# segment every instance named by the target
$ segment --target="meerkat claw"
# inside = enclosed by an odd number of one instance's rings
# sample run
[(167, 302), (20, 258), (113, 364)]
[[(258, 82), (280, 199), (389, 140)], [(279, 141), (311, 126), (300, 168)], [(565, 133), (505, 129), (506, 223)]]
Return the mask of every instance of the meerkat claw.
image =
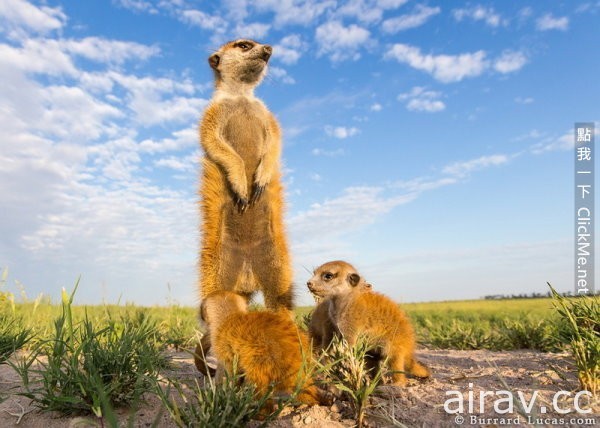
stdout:
[(255, 184), (253, 189), (253, 193), (250, 202), (251, 205), (256, 203), (260, 198), (264, 192), (266, 186), (262, 185)]
[(239, 213), (242, 214), (244, 213), (248, 206), (248, 200), (245, 198), (237, 196), (235, 200), (235, 204), (237, 208)]

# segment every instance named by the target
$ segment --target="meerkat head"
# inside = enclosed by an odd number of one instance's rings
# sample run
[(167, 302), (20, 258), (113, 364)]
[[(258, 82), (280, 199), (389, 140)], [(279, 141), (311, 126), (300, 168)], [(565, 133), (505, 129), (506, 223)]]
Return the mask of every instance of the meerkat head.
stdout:
[(202, 300), (200, 311), (201, 320), (205, 322), (209, 327), (218, 325), (228, 316), (235, 313), (243, 312), (247, 312), (247, 300), (243, 297), (236, 293), (228, 291), (218, 291), (210, 294)]
[(343, 261), (334, 261), (323, 264), (314, 271), (313, 276), (307, 283), (309, 290), (316, 296), (322, 298), (346, 293), (355, 290), (371, 290), (371, 284), (368, 284), (352, 265)]
[(208, 60), (210, 66), (213, 70), (215, 75), (215, 81), (217, 88), (226, 85), (230, 88), (242, 86), (249, 86), (253, 87), (259, 84), (266, 72), (267, 64), (272, 52), (271, 46), (247, 39), (239, 39), (227, 43), (220, 47), (218, 51), (211, 55)]

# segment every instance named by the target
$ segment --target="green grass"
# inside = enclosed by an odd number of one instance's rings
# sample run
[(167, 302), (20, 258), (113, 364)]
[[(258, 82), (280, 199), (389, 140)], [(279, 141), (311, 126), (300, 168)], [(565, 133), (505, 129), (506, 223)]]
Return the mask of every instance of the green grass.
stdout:
[(286, 403), (282, 402), (275, 409), (271, 409), (272, 393), (271, 389), (262, 395), (258, 395), (254, 387), (247, 383), (243, 383), (241, 376), (235, 369), (233, 375), (226, 375), (224, 381), (217, 383), (209, 377), (203, 386), (197, 381), (189, 388), (177, 381), (170, 381), (169, 387), (165, 389), (157, 384), (155, 390), (177, 426), (182, 428), (191, 427), (201, 427), (222, 428), (243, 426), (252, 419), (261, 418), (264, 425), (278, 416)]
[[(440, 349), (482, 349), (499, 350), (532, 349), (544, 351), (558, 351), (564, 349), (568, 342), (562, 333), (566, 326), (556, 311), (550, 298), (532, 299), (483, 300), (403, 304), (402, 307), (413, 321), (419, 342), (428, 347)], [(73, 320), (80, 323), (86, 316), (95, 326), (103, 325), (113, 318), (127, 317), (141, 310), (157, 322), (157, 340), (169, 347), (176, 350), (193, 348), (198, 326), (197, 321), (197, 308), (187, 307), (171, 303), (167, 306), (143, 307), (132, 305), (99, 305), (95, 306), (75, 305), (71, 308)], [(53, 336), (52, 320), (60, 316), (61, 306), (39, 298), (37, 302), (17, 302), (14, 307), (14, 317), (22, 319), (23, 327), (31, 330), (33, 338), (30, 347)], [(300, 307), (295, 309), (296, 317), (301, 326), (314, 307)]]
[(156, 321), (151, 320), (144, 311), (135, 311), (115, 319), (110, 313), (106, 322), (98, 325), (87, 314), (82, 320), (75, 320), (71, 309), (75, 291), (69, 296), (63, 291), (61, 314), (53, 321), (53, 330), (49, 338), (39, 340), (28, 355), (12, 364), (22, 380), (24, 390), (21, 394), (32, 400), (35, 405), (46, 411), (57, 411), (64, 414), (95, 414), (98, 418), (112, 422), (114, 406), (130, 405), (140, 399), (155, 383), (160, 369), (166, 367), (166, 360), (161, 352), (164, 347), (157, 341)]
[(570, 299), (561, 296), (550, 286), (553, 296), (555, 306), (564, 323), (567, 327), (563, 330), (563, 339), (569, 342), (578, 370), (578, 378), (582, 390), (587, 390), (597, 397), (600, 392), (600, 300), (599, 296)]
[[(58, 305), (41, 296), (34, 301), (15, 299), (12, 293), (5, 291), (6, 282), (3, 274), (0, 286), (0, 362), (11, 364), (21, 375), (26, 396), (44, 410), (56, 410), (62, 413), (92, 413), (99, 418), (100, 424), (116, 425), (116, 418), (113, 408), (122, 405), (135, 407), (147, 392), (159, 395), (176, 424), (186, 426), (208, 423), (217, 426), (242, 423), (259, 415), (260, 410), (255, 392), (234, 382), (185, 387), (169, 379), (171, 395), (158, 387), (158, 372), (166, 363), (164, 351), (193, 349), (197, 335), (197, 308), (181, 306), (170, 300), (166, 306), (142, 307), (129, 304), (85, 306), (73, 304), (73, 295), (65, 295)], [(408, 304), (401, 305), (413, 322), (421, 346), (440, 349), (483, 349), (498, 350), (531, 349), (546, 351), (572, 350), (577, 365), (582, 388), (598, 393), (600, 350), (600, 307), (597, 297), (586, 299), (555, 298), (462, 301)], [(359, 366), (361, 349), (352, 349), (331, 357), (329, 361), (338, 361), (337, 365), (323, 369), (325, 377), (342, 389), (354, 404), (357, 420), (361, 422), (377, 379), (365, 375), (364, 367)], [(297, 322), (301, 325), (306, 324), (313, 307), (302, 307), (295, 310)], [(358, 370), (353, 376), (348, 366)], [(258, 402), (262, 402), (269, 397), (258, 397)], [(26, 350), (15, 355), (19, 348)]]
[(9, 314), (0, 313), (0, 364), (4, 363), (18, 350), (24, 347), (31, 338), (31, 330), (22, 327), (22, 321), (19, 319)]
[(367, 354), (373, 348), (365, 338), (359, 337), (355, 345), (351, 346), (343, 339), (336, 337), (324, 354), (324, 361), (328, 362), (322, 364), (321, 370), (330, 383), (334, 385), (349, 399), (355, 414), (358, 428), (363, 428), (366, 411), (369, 406), (369, 400), (383, 376), (383, 368), (386, 361), (382, 361), (378, 367), (369, 367)]

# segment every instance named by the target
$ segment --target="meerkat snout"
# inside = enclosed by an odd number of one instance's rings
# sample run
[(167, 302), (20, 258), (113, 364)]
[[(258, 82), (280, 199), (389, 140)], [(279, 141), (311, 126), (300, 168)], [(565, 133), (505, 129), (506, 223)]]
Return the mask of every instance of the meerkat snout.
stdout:
[(270, 45), (263, 45), (262, 50), (262, 59), (267, 63), (271, 56), (272, 55), (273, 49)]

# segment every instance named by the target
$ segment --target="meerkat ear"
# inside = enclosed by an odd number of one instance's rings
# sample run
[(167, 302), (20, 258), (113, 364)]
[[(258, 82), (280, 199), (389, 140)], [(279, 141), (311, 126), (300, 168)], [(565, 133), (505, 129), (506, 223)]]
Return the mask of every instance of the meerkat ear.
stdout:
[(220, 60), (220, 56), (216, 53), (212, 55), (211, 55), (208, 60), (210, 67), (214, 69), (215, 70), (217, 70)]
[(350, 284), (354, 287), (358, 285), (360, 281), (360, 277), (359, 275), (355, 273), (352, 273), (348, 275), (348, 280)]

